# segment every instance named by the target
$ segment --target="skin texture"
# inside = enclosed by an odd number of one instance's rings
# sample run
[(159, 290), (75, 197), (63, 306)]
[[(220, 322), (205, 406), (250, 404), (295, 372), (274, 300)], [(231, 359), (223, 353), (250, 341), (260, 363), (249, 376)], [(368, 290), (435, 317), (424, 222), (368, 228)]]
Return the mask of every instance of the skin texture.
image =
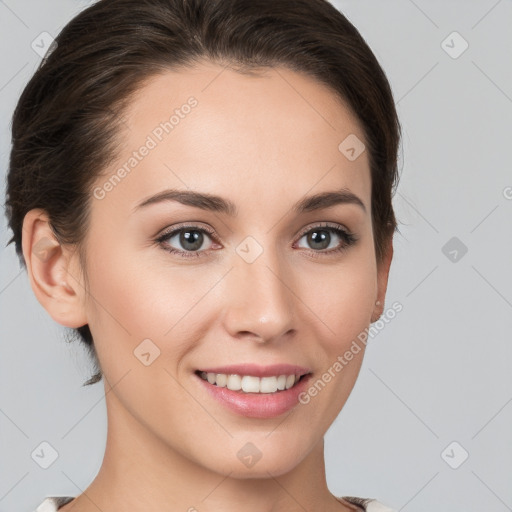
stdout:
[[(382, 312), (392, 254), (391, 240), (386, 260), (379, 267), (375, 259), (371, 218), (371, 179), (367, 152), (350, 162), (337, 147), (351, 133), (364, 140), (360, 124), (329, 89), (309, 77), (283, 68), (261, 70), (264, 76), (246, 76), (212, 63), (201, 63), (191, 69), (165, 72), (149, 80), (130, 102), (119, 137), (122, 144), (118, 157), (95, 183), (100, 187), (144, 143), (155, 128), (193, 95), (198, 104), (101, 200), (92, 196), (91, 220), (85, 245), (88, 281), (79, 265), (77, 252), (56, 242), (41, 259), (35, 249), (42, 240), (56, 241), (43, 210), (31, 210), (24, 219), (23, 248), (31, 285), (39, 301), (57, 323), (70, 327), (90, 325), (104, 376), (108, 422), (107, 448), (101, 469), (86, 491), (61, 509), (66, 512), (179, 511), (272, 511), (357, 510), (353, 505), (336, 501), (326, 486), (323, 436), (345, 403), (357, 379), (364, 353), (363, 349), (306, 405), (298, 404), (290, 412), (272, 419), (245, 418), (228, 410), (208, 396), (193, 371), (203, 367), (240, 363), (306, 365), (317, 379)], [(236, 217), (170, 201), (132, 211), (139, 202), (169, 187), (215, 194), (231, 200), (239, 210)], [(213, 229), (214, 237), (205, 234), (200, 257), (184, 258), (170, 252), (153, 240), (167, 228), (184, 222)], [(325, 254), (300, 235), (327, 221), (353, 232), (359, 240), (343, 252)], [(367, 212), (355, 204), (342, 204), (303, 214), (292, 213), (292, 204), (308, 195), (347, 188), (362, 200)], [(133, 353), (144, 339), (151, 339), (161, 354), (147, 367)], [(246, 262), (235, 250), (250, 235), (264, 251), (253, 263)], [(236, 453), (249, 441), (261, 451), (263, 457), (250, 469), (240, 462)], [(346, 243), (331, 231), (330, 249)], [(166, 244), (186, 252), (177, 235)]]

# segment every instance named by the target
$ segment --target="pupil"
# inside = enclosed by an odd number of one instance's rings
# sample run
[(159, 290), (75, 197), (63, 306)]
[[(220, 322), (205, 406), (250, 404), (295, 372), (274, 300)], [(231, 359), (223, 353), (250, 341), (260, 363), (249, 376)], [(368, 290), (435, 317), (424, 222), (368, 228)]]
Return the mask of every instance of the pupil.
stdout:
[[(315, 248), (320, 249), (324, 249), (328, 247), (330, 242), (330, 233), (327, 231), (314, 231), (308, 236), (309, 240), (308, 240), (311, 245)], [(319, 244), (318, 243), (324, 246), (320, 247), (315, 247), (315, 244)]]
[[(180, 237), (180, 242), (183, 247), (193, 251), (198, 250), (202, 246), (203, 238), (203, 234), (197, 230), (195, 231), (183, 231)], [(187, 244), (192, 244), (192, 247), (187, 247), (186, 243)]]

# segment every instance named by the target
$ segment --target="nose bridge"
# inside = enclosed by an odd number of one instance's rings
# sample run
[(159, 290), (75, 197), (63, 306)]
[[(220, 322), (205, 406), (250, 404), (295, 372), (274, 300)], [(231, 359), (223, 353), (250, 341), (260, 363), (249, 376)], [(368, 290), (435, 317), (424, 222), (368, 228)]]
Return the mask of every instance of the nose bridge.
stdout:
[(247, 240), (239, 245), (234, 256), (234, 271), (230, 273), (227, 293), (228, 309), (225, 319), (227, 328), (234, 337), (242, 333), (250, 333), (255, 336), (261, 341), (268, 341), (286, 333), (292, 326), (294, 301), (289, 273), (278, 253), (276, 247), (264, 247), (260, 244), (256, 245), (253, 240)]

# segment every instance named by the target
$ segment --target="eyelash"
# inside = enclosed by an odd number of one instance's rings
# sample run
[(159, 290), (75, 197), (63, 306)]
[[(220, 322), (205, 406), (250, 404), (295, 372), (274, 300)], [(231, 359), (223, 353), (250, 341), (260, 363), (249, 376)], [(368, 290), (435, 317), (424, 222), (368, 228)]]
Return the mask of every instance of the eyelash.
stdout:
[[(298, 238), (299, 240), (310, 232), (317, 230), (328, 231), (332, 231), (342, 239), (343, 244), (336, 248), (327, 250), (316, 251), (312, 249), (308, 251), (314, 257), (318, 257), (324, 255), (331, 255), (344, 252), (358, 241), (358, 237), (354, 234), (342, 228), (338, 224), (324, 223), (309, 228), (301, 233)], [(208, 234), (214, 241), (218, 243), (216, 239), (214, 231), (208, 228), (195, 225), (183, 225), (165, 232), (156, 238), (155, 242), (159, 244), (164, 250), (170, 253), (175, 254), (183, 258), (193, 258), (205, 256), (208, 250), (194, 251), (184, 251), (176, 249), (164, 242), (166, 240), (183, 231), (190, 230)]]

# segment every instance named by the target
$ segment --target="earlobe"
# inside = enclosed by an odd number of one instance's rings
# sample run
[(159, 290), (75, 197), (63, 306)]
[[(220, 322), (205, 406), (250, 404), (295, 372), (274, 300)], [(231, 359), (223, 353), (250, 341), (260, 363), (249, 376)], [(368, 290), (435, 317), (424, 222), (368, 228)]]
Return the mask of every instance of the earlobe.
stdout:
[(26, 214), (23, 222), (22, 237), (22, 245), (23, 253), (31, 286), (37, 299), (55, 321), (64, 326), (74, 328), (82, 326), (87, 323), (84, 306), (84, 288), (77, 275), (75, 254), (66, 247), (60, 244), (49, 224), (49, 217), (43, 209), (33, 209)]

